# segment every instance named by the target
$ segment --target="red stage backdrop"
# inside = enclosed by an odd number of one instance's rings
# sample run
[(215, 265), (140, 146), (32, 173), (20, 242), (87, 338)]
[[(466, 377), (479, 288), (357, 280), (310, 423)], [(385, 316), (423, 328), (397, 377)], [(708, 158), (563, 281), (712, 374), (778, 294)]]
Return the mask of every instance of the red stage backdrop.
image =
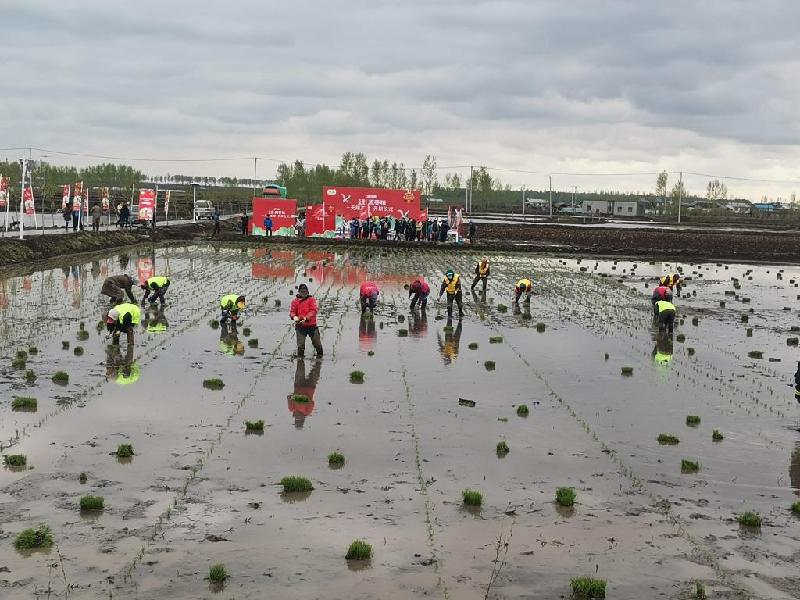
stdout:
[(311, 205), (306, 207), (305, 228), (305, 237), (333, 236), (335, 232), (335, 216), (336, 214), (335, 207), (326, 203), (324, 204)]
[(253, 235), (267, 235), (263, 225), (264, 219), (268, 213), (273, 222), (272, 231), (273, 235), (280, 236), (295, 236), (295, 227), (297, 208), (297, 204), (295, 199), (270, 198), (252, 198), (252, 217), (250, 221), (250, 230)]
[(334, 207), (334, 214), (343, 216), (348, 220), (354, 216), (364, 220), (367, 216), (389, 217), (400, 218), (406, 215), (416, 219), (420, 212), (420, 190), (411, 190), (325, 186), (323, 190), (323, 201), (325, 205)]
[(155, 209), (155, 189), (141, 189), (139, 198), (138, 217), (139, 220), (148, 222), (153, 220), (153, 217)]

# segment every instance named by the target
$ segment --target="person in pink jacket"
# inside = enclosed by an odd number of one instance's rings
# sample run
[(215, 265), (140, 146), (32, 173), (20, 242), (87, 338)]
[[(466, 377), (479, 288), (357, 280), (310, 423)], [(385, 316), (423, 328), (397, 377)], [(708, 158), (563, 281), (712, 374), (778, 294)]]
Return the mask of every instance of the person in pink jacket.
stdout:
[(374, 310), (379, 292), (378, 286), (373, 281), (366, 281), (361, 284), (360, 289), (360, 300), (362, 313), (366, 312), (368, 307), (372, 313)]
[(426, 310), (427, 300), (430, 290), (429, 286), (421, 277), (412, 282), (409, 288), (409, 298), (412, 298), (410, 308), (413, 311), (418, 304), (419, 309)]

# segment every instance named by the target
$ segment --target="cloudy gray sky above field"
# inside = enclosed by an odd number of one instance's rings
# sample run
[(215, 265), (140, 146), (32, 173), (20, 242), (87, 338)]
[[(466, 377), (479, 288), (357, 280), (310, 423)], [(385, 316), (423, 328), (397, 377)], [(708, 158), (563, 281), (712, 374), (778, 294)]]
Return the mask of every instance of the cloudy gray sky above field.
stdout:
[[(417, 1), (264, 2), (256, 0), (217, 2), (139, 0), (135, 2), (5, 0), (0, 12), (4, 35), (3, 92), (0, 96), (0, 146), (30, 146), (123, 157), (261, 157), (262, 176), (274, 172), (275, 159), (336, 163), (342, 152), (352, 150), (418, 167), (427, 153), (436, 155), (440, 165), (484, 164), (509, 170), (494, 172), (506, 183), (542, 188), (549, 173), (647, 173), (665, 169), (779, 180), (799, 180), (800, 35), (800, 4), (786, 0), (677, 2), (608, 1), (604, 0), (491, 2)], [(134, 163), (147, 172), (251, 176), (252, 159), (204, 163)], [(557, 187), (652, 189), (655, 178), (648, 175), (592, 176), (558, 175)], [(729, 181), (729, 189), (742, 195), (787, 194), (800, 185)], [(687, 176), (692, 192), (705, 188), (705, 178)], [(71, 160), (51, 155), (53, 163)]]

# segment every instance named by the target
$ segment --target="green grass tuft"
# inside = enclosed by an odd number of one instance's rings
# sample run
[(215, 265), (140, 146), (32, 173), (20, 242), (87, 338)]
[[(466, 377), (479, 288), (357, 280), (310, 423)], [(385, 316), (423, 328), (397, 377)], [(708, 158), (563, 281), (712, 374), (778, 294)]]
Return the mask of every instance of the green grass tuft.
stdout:
[(12, 368), (21, 370), (26, 368), (27, 364), (26, 359), (18, 358), (13, 358), (11, 364)]
[(341, 468), (345, 463), (345, 459), (344, 455), (338, 452), (333, 452), (328, 455), (328, 461), (329, 467), (334, 468)]
[(133, 456), (134, 452), (132, 444), (119, 444), (117, 450), (115, 454), (119, 458), (129, 458)]
[(258, 338), (252, 338), (248, 340), (248, 346), (251, 348), (257, 348), (259, 344), (259, 342)]
[(761, 527), (762, 522), (762, 518), (757, 512), (747, 511), (738, 515), (737, 516), (737, 520), (740, 525), (744, 527), (749, 527), (756, 528)]
[(263, 432), (264, 428), (264, 420), (253, 421), (249, 421), (245, 420), (244, 425), (245, 423), (245, 432)]
[(484, 366), (487, 371), (491, 371), (495, 370), (496, 366), (496, 365), (495, 361), (488, 360), (484, 362)]
[(32, 384), (36, 381), (37, 377), (36, 373), (32, 370), (28, 369), (25, 374), (25, 378), (27, 382), (27, 383)]
[(100, 496), (94, 496), (89, 495), (80, 497), (80, 511), (93, 511), (102, 510), (104, 507), (104, 498)]
[(28, 353), (24, 350), (18, 350), (16, 353), (15, 357), (23, 361), (27, 361), (28, 357)]
[(310, 480), (307, 478), (299, 476), (287, 476), (281, 479), (280, 484), (284, 487), (283, 491), (286, 493), (305, 492), (309, 492), (313, 490), (313, 486)]
[(89, 339), (89, 332), (85, 330), (79, 330), (77, 334), (77, 339), (80, 341), (84, 341)]
[(699, 471), (700, 466), (699, 462), (686, 459), (681, 459), (681, 473), (695, 473)]
[(469, 506), (476, 507), (480, 507), (482, 504), (483, 498), (481, 493), (474, 490), (467, 489), (462, 492), (462, 497), (464, 505)]
[[(398, 329), (398, 336), (401, 337), (407, 337), (408, 335), (408, 329), (402, 328), (400, 329)], [(451, 330), (452, 332), (452, 328), (451, 326)]]
[(497, 443), (496, 448), (496, 453), (498, 457), (504, 457), (509, 453), (510, 449), (506, 441), (502, 440)]
[(503, 313), (507, 312), (508, 308), (508, 306), (503, 304), (498, 304), (497, 306), (497, 310), (502, 313)]
[(18, 468), (27, 466), (27, 456), (20, 454), (12, 454), (10, 455), (4, 455), (3, 457), (5, 466)]
[(211, 583), (219, 584), (224, 582), (229, 576), (224, 565), (222, 564), (216, 564), (211, 566), (210, 565), (208, 578)]
[(700, 416), (696, 415), (687, 415), (686, 418), (686, 425), (689, 426), (696, 426), (700, 424), (701, 420)]
[(546, 324), (538, 321), (535, 327), (537, 332), (541, 333), (545, 331), (546, 329)]
[(522, 404), (517, 407), (516, 412), (518, 416), (523, 417), (527, 417), (529, 414), (529, 408), (526, 404)]
[(73, 350), (74, 355), (77, 356), (81, 356), (84, 354), (84, 350), (82, 346), (76, 346)]
[(662, 433), (657, 436), (657, 440), (659, 444), (664, 445), (674, 445), (679, 444), (679, 440), (676, 436), (669, 434)]
[(472, 350), (477, 350), (479, 346), (477, 342), (472, 342), (468, 344), (468, 348)]
[(570, 581), (573, 597), (577, 600), (604, 599), (606, 596), (606, 581), (602, 579), (597, 579), (589, 577), (576, 577)]
[(748, 352), (748, 357), (754, 359), (759, 359), (763, 358), (763, 351), (755, 350), (753, 350)]
[(684, 334), (677, 334), (676, 337), (676, 341), (680, 343), (686, 342), (685, 341), (686, 338)]
[(251, 334), (251, 329), (248, 327), (244, 327), (242, 331), (242, 335), (245, 337), (249, 337)]
[(632, 375), (634, 370), (633, 367), (627, 366), (621, 368), (621, 375), (624, 376), (630, 376)]
[(220, 390), (224, 388), (225, 384), (221, 379), (217, 378), (213, 378), (209, 379), (205, 379), (202, 384), (204, 388), (212, 390)]
[(790, 337), (786, 339), (787, 346), (796, 346), (800, 343), (800, 339), (797, 337)]
[(793, 514), (797, 516), (800, 516), (800, 501), (793, 503), (790, 509)]
[(504, 342), (503, 341), (503, 337), (501, 336), (492, 336), (489, 338), (489, 342), (493, 344), (500, 343)]
[(577, 495), (574, 488), (568, 487), (561, 487), (556, 490), (555, 500), (558, 505), (565, 507), (572, 507), (574, 504)]
[(38, 355), (38, 348), (35, 346), (31, 346), (30, 348), (29, 346), (28, 353), (31, 355)]
[(63, 341), (62, 342), (62, 349), (64, 350), (68, 350), (70, 347), (70, 342), (65, 340)]
[(14, 545), (17, 550), (28, 550), (52, 547), (54, 542), (51, 530), (47, 525), (42, 524), (36, 529), (30, 528), (22, 531), (15, 537)]
[(705, 588), (703, 584), (699, 582), (695, 582), (695, 589), (694, 596), (695, 600), (706, 600), (707, 596), (706, 595)]
[(714, 442), (718, 442), (723, 440), (724, 438), (723, 434), (718, 430), (714, 429), (712, 433), (712, 439)]
[(369, 350), (367, 353), (368, 356), (374, 356), (375, 352), (373, 350)]
[(209, 321), (209, 323), (210, 327), (215, 330), (218, 329), (220, 324), (218, 320), (217, 319), (213, 319)]
[(61, 385), (65, 385), (69, 383), (69, 376), (67, 372), (61, 371), (57, 371), (52, 377), (52, 381), (57, 384)]
[(353, 370), (350, 374), (349, 378), (351, 383), (359, 384), (364, 382), (364, 377), (365, 375), (363, 371), (357, 370)]
[(302, 394), (293, 394), (292, 398), (294, 402), (299, 403), (306, 403), (310, 402), (310, 400), (309, 396)]
[(12, 405), (12, 410), (20, 412), (33, 412), (37, 411), (38, 406), (38, 402), (36, 398), (30, 397), (24, 397), (18, 396), (13, 398)]
[(363, 540), (356, 540), (351, 543), (345, 556), (346, 560), (367, 560), (371, 558), (372, 554), (372, 546)]
[(85, 484), (86, 483), (88, 479), (86, 474), (85, 472), (81, 472), (79, 476), (79, 481), (81, 484)]

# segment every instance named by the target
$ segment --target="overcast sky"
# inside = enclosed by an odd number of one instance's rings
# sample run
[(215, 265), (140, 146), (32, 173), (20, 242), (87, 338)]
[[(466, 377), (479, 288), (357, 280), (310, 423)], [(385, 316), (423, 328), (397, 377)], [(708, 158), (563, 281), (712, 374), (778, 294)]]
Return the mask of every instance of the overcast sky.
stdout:
[[(335, 163), (348, 149), (418, 167), (429, 152), (442, 166), (476, 164), (540, 173), (494, 172), (506, 183), (546, 188), (548, 173), (647, 173), (664, 169), (778, 180), (800, 180), (800, 27), (800, 3), (789, 0), (674, 2), (588, 0), (481, 2), (447, 0), (275, 2), (259, 0), (195, 1), (3, 0), (0, 7), (3, 41), (0, 68), (0, 147), (27, 146), (122, 157), (185, 158), (260, 157), (259, 176), (274, 174), (275, 159)], [(130, 162), (150, 174), (180, 173), (252, 176), (253, 159), (190, 164)], [(556, 188), (647, 190), (654, 188), (654, 175), (612, 177), (560, 175), (553, 178)], [(750, 197), (800, 191), (800, 184), (726, 182), (733, 193)], [(690, 192), (704, 189), (707, 178), (687, 176)], [(80, 162), (51, 155), (51, 163)], [(5, 151), (0, 156), (16, 158), (19, 152)]]

